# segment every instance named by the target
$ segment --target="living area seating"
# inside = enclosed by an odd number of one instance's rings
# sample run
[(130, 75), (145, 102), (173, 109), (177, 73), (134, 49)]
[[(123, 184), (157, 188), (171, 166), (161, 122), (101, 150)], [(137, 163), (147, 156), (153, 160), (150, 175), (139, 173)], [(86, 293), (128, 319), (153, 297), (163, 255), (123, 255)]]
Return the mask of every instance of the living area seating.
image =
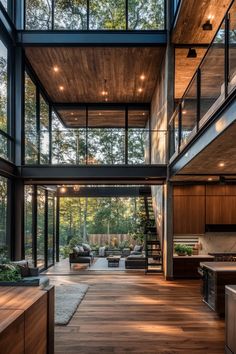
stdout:
[(71, 268), (71, 264), (80, 263), (86, 263), (90, 266), (94, 259), (94, 256), (91, 250), (91, 247), (87, 244), (83, 243), (82, 245), (78, 245), (73, 248), (73, 252), (69, 254), (69, 260), (70, 266)]
[(135, 255), (133, 254), (128, 256), (125, 261), (125, 268), (128, 269), (145, 269), (146, 267), (146, 258), (143, 254), (139, 255)]

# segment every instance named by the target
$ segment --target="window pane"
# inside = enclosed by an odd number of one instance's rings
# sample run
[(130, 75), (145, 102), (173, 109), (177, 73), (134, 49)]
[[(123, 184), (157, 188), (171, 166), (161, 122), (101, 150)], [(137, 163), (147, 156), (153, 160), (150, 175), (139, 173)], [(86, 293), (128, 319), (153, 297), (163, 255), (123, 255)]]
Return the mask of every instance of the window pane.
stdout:
[(7, 249), (8, 244), (7, 233), (7, 214), (8, 200), (7, 196), (8, 192), (7, 179), (1, 176), (0, 177), (0, 248), (8, 250)]
[(148, 156), (147, 152), (149, 151), (149, 131), (144, 129), (129, 129), (128, 132), (128, 163), (131, 164), (141, 164), (148, 163)]
[(25, 186), (25, 237), (24, 247), (25, 251), (25, 259), (33, 265), (34, 264), (33, 257), (33, 238), (32, 233), (33, 231), (32, 226), (33, 228), (32, 221), (32, 212), (33, 204), (32, 206), (33, 194), (33, 187), (31, 186)]
[(8, 141), (8, 139), (4, 136), (0, 134), (0, 157), (5, 158), (3, 159), (8, 159), (10, 147), (10, 141)]
[(125, 10), (125, 0), (90, 0), (90, 18), (89, 29), (107, 29), (111, 30), (116, 29), (126, 29)]
[(164, 29), (165, 25), (165, 9), (164, 0), (128, 0), (128, 25), (129, 29), (136, 30), (159, 30)]
[(124, 164), (125, 160), (125, 129), (88, 129), (88, 164)]
[(86, 158), (86, 129), (66, 129), (62, 124), (57, 117), (53, 111), (52, 120), (52, 164), (85, 164)]
[(26, 29), (31, 30), (50, 30), (52, 26), (52, 7), (51, 0), (26, 0), (25, 11), (26, 17), (25, 21), (25, 25)]
[(230, 11), (230, 21), (229, 50), (229, 91), (234, 88), (235, 88), (236, 84), (236, 2), (234, 2)]
[(38, 188), (37, 191), (37, 267), (42, 268), (45, 266), (45, 192), (42, 188)]
[(222, 26), (218, 32), (211, 47), (210, 48), (201, 66), (201, 119), (204, 118), (204, 121), (216, 110), (224, 99), (224, 70), (225, 64), (224, 62), (225, 58), (224, 54), (225, 48), (224, 38), (225, 34), (224, 26)]
[(25, 164), (32, 164), (37, 163), (38, 159), (38, 138), (37, 134), (36, 111), (36, 88), (29, 76), (25, 73)]
[(7, 132), (7, 120), (8, 92), (8, 74), (7, 76), (8, 70), (8, 64), (7, 66), (8, 58), (8, 52), (2, 41), (0, 41), (0, 129), (6, 132)]
[(40, 163), (44, 164), (48, 164), (49, 162), (49, 109), (48, 105), (42, 97), (41, 95), (40, 98)]
[(49, 193), (48, 196), (48, 266), (52, 265), (54, 262), (54, 198), (52, 193)]
[(59, 30), (57, 29), (61, 29), (76, 30), (74, 29), (83, 30), (87, 30), (87, 0), (73, 0), (69, 1), (61, 0), (55, 0), (54, 21), (54, 29)]

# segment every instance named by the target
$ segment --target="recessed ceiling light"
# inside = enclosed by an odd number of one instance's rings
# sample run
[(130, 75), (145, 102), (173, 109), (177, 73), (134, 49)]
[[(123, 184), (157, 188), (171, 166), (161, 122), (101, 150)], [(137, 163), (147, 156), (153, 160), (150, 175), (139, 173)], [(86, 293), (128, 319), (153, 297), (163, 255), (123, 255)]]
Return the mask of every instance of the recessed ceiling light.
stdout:
[(142, 115), (145, 116), (145, 113), (143, 111)]
[(62, 186), (64, 187), (60, 187), (60, 191), (61, 193), (65, 193), (66, 191), (66, 187)]
[(59, 70), (58, 66), (54, 66), (53, 69), (54, 72), (58, 72)]
[(75, 115), (73, 114), (75, 113), (71, 112), (71, 116)]
[(210, 176), (210, 178), (208, 178), (208, 181), (212, 181), (213, 180)]
[(140, 78), (142, 81), (145, 80), (145, 75), (143, 73), (140, 77)]
[(106, 103), (108, 100), (108, 98), (105, 98)]
[(59, 86), (59, 90), (62, 91), (64, 90), (64, 87), (63, 86)]
[(224, 167), (225, 165), (225, 163), (223, 162), (221, 162), (217, 165), (220, 167)]
[(182, 113), (184, 115), (186, 115), (187, 111), (185, 110), (183, 110)]
[(99, 113), (99, 116), (101, 116), (101, 113)]
[(79, 120), (77, 119), (79, 118), (75, 118), (75, 121)]
[(142, 92), (144, 90), (142, 88), (138, 88), (138, 92)]

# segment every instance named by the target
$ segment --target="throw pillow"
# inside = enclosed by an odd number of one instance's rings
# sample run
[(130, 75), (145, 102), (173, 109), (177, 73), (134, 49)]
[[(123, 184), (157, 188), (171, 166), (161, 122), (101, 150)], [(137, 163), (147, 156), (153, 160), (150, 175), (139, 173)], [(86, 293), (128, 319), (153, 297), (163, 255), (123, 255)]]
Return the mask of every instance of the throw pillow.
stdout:
[(142, 252), (143, 246), (141, 245), (135, 245), (134, 250), (132, 251), (137, 252)]
[(82, 245), (85, 251), (91, 251), (91, 248), (89, 244), (83, 243), (82, 244)]

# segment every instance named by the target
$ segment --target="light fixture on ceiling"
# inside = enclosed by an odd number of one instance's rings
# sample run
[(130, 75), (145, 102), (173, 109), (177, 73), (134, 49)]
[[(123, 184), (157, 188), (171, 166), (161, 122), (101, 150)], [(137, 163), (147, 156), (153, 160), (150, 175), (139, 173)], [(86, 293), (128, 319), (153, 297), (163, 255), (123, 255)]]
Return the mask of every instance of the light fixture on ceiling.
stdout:
[(107, 96), (108, 94), (107, 85), (107, 81), (108, 80), (104, 79), (104, 87), (102, 93), (101, 91), (102, 96)]
[(214, 179), (210, 177), (209, 176), (208, 181), (212, 181)]
[(99, 116), (101, 116), (101, 112), (99, 112)]
[(211, 20), (213, 17), (214, 16), (209, 16), (206, 22), (202, 25), (202, 29), (205, 31), (212, 31), (213, 27), (211, 21)]
[(78, 192), (80, 190), (80, 186), (78, 185), (76, 185), (73, 187), (74, 191)]
[(140, 77), (140, 78), (143, 82), (145, 79), (145, 75), (143, 73)]
[(145, 112), (143, 112), (142, 115), (145, 116)]
[(60, 188), (60, 193), (65, 193), (67, 189), (65, 188), (67, 187), (63, 186), (61, 187)]
[(217, 165), (220, 167), (224, 167), (225, 165), (225, 163), (223, 162), (221, 162)]
[(197, 53), (195, 49), (193, 48), (189, 48), (187, 56), (187, 58), (196, 58), (197, 57)]
[(75, 118), (75, 121), (79, 120), (77, 119), (79, 118)]
[(58, 72), (59, 70), (58, 66), (54, 66), (53, 69), (54, 72)]
[(106, 103), (108, 100), (108, 98), (105, 98)]
[(64, 87), (63, 86), (59, 86), (59, 90), (62, 91), (64, 90)]
[(73, 114), (75, 113), (71, 112), (71, 116), (75, 115)]
[(142, 93), (141, 92), (144, 90), (142, 88), (138, 88), (138, 92)]
[(186, 110), (182, 110), (182, 114), (185, 115), (187, 114), (187, 111)]

